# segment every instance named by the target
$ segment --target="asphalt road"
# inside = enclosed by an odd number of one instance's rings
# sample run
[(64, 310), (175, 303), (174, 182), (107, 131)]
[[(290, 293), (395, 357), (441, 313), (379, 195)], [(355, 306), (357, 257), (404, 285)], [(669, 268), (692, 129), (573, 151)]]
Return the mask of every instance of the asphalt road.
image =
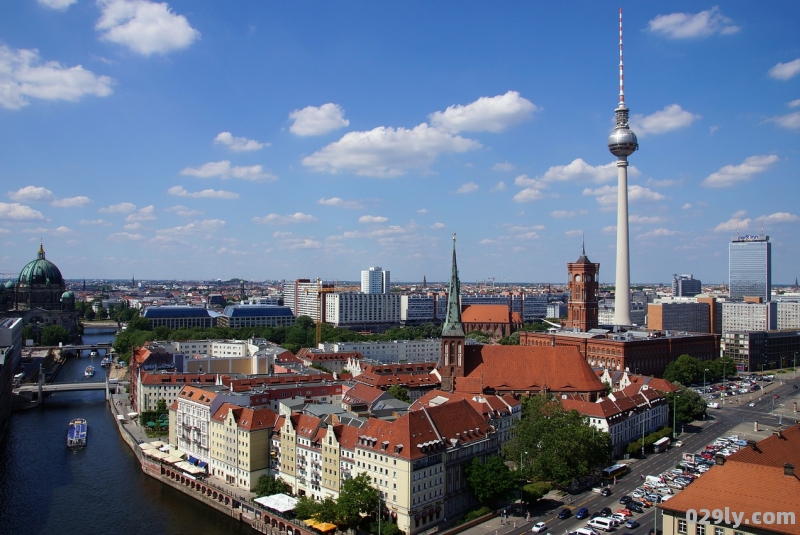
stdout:
[[(684, 444), (680, 447), (672, 447), (666, 452), (658, 454), (649, 454), (646, 458), (635, 460), (630, 464), (630, 473), (618, 479), (616, 485), (611, 485), (612, 494), (607, 498), (591, 491), (571, 496), (572, 504), (555, 504), (554, 508), (540, 515), (531, 516), (530, 521), (514, 529), (501, 529), (503, 535), (529, 533), (533, 524), (542, 521), (547, 522), (547, 529), (543, 534), (560, 535), (585, 526), (589, 519), (578, 520), (572, 517), (562, 520), (557, 518), (559, 511), (566, 506), (574, 512), (585, 506), (591, 513), (608, 506), (615, 512), (622, 507), (618, 498), (629, 494), (642, 483), (641, 475), (656, 475), (675, 466), (684, 453), (695, 453), (718, 438), (730, 435), (733, 428), (746, 423), (751, 427), (756, 420), (760, 427), (776, 428), (781, 420), (784, 427), (795, 423), (795, 418), (800, 415), (793, 413), (792, 403), (797, 401), (800, 406), (800, 377), (793, 379), (790, 374), (782, 386), (777, 380), (770, 383), (764, 390), (740, 396), (739, 404), (733, 397), (725, 398), (725, 404), (719, 409), (708, 409), (708, 420), (686, 426), (683, 433), (677, 438)], [(641, 525), (633, 530), (621, 525), (614, 532), (644, 535), (658, 522), (658, 529), (661, 529), (661, 518), (656, 515), (657, 507), (651, 507), (633, 516)], [(768, 434), (745, 433), (743, 438), (764, 439)], [(754, 407), (749, 406), (751, 395)], [(773, 399), (775, 394), (779, 395), (779, 399)], [(798, 385), (799, 389), (793, 389), (793, 385)]]

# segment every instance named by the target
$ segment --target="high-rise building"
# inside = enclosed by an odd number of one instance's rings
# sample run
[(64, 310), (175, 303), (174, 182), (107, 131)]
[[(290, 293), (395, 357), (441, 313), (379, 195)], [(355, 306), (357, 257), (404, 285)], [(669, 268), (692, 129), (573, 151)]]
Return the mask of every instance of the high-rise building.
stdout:
[(742, 235), (734, 237), (729, 245), (729, 269), (730, 301), (743, 301), (745, 297), (761, 297), (765, 303), (771, 300), (771, 244), (768, 237), (763, 234), (757, 235)]
[(390, 271), (383, 271), (381, 267), (371, 267), (367, 270), (361, 271), (361, 293), (370, 294), (386, 294), (390, 293)]
[(568, 263), (568, 270), (570, 297), (568, 306), (566, 327), (577, 328), (584, 333), (598, 327), (598, 297), (599, 287), (598, 282), (599, 264), (591, 262), (586, 255), (584, 246), (581, 256), (575, 263)]
[(697, 279), (694, 279), (692, 274), (684, 274), (680, 275), (674, 274), (672, 284), (672, 291), (673, 297), (694, 297), (702, 292), (702, 288), (701, 281)]
[(625, 104), (623, 74), (622, 10), (620, 8), (619, 17), (619, 78), (620, 82), (619, 103), (615, 111), (616, 126), (608, 139), (608, 150), (617, 157), (618, 179), (617, 238), (615, 300), (615, 325), (630, 325), (630, 270), (628, 214), (627, 157), (639, 148), (637, 138), (628, 125), (629, 111)]

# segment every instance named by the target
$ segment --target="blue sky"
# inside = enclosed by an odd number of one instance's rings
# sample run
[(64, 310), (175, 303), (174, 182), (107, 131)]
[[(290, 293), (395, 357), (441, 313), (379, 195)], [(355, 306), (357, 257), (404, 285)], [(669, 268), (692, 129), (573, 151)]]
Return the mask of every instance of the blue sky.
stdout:
[[(8, 0), (0, 4), (0, 244), (0, 273), (15, 273), (36, 254), (39, 240), (67, 278), (208, 278), (289, 279), (303, 277), (354, 280), (370, 265), (390, 270), (394, 281), (444, 280), (448, 275), (452, 232), (457, 232), (460, 273), (463, 281), (565, 281), (567, 263), (579, 257), (583, 235), (590, 260), (600, 263), (601, 281), (614, 282), (616, 170), (606, 144), (618, 98), (618, 7), (604, 2), (256, 2), (109, 0)], [(788, 283), (800, 274), (799, 222), (800, 136), (800, 2), (780, 1), (763, 3), (624, 2), (625, 93), (641, 148), (629, 158), (631, 282), (669, 282), (673, 273), (692, 273), (706, 283), (727, 280), (727, 245), (734, 234), (766, 232), (773, 243), (773, 282)]]

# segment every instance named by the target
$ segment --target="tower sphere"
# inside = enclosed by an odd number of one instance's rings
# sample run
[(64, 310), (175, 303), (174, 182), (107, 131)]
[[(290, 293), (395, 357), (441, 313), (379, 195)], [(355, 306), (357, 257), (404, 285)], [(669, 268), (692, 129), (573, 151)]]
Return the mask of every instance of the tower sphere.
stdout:
[(626, 157), (630, 155), (638, 149), (638, 142), (635, 133), (625, 124), (623, 125), (618, 125), (615, 129), (609, 136), (607, 145), (609, 150), (614, 156), (621, 157)]

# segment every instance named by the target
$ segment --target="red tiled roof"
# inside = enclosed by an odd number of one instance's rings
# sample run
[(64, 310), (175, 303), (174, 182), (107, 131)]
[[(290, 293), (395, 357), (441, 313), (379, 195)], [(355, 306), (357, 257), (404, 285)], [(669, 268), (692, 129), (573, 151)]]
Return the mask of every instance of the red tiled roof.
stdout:
[(462, 307), (462, 323), (510, 323), (510, 317), (509, 306), (505, 305), (467, 305)]
[(423, 458), (435, 452), (443, 452), (445, 448), (425, 410), (408, 412), (396, 420), (390, 422), (374, 418), (370, 418), (365, 427), (358, 430), (359, 441), (356, 447), (369, 449), (408, 460), (414, 460)]
[(484, 439), (491, 429), (480, 413), (465, 400), (461, 399), (450, 403), (429, 407), (425, 409), (439, 434), (446, 442), (448, 446), (466, 443)]
[(385, 391), (362, 383), (356, 383), (355, 385), (345, 392), (342, 399), (342, 403), (350, 405), (363, 403), (370, 405), (380, 398), (382, 396), (386, 395)]
[(179, 393), (179, 398), (209, 406), (216, 396), (215, 392), (187, 385), (186, 384)]
[(575, 346), (516, 346), (494, 345), (466, 345), (465, 350), (465, 378), (455, 378), (456, 391), (480, 393), (487, 389), (493, 389), (497, 391), (537, 391), (544, 388), (552, 392), (584, 392), (601, 393), (605, 391), (605, 387), (599, 380)]

